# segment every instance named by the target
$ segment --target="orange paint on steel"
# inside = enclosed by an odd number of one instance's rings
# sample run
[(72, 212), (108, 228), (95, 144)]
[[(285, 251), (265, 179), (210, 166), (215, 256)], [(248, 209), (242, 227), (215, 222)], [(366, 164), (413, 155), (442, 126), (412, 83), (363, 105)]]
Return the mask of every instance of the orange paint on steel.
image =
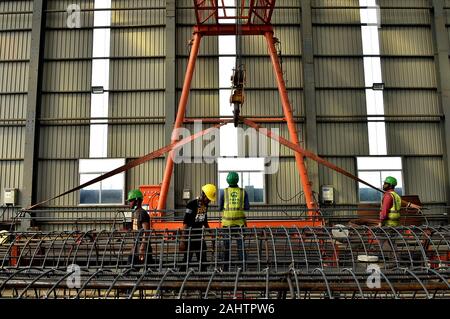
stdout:
[[(276, 77), (278, 86), (279, 93), (281, 98), (284, 114), (286, 118), (291, 142), (299, 146), (299, 142), (297, 134), (297, 130), (288, 96), (279, 61), (274, 43), (273, 33), (267, 31), (264, 35), (269, 49), (269, 52)], [(299, 171), (301, 181), (308, 209), (316, 209), (317, 207), (312, 192), (311, 186), (303, 158), (299, 153), (295, 152), (295, 156), (297, 167)], [(314, 216), (314, 212), (309, 212), (310, 216)]]
[[(178, 140), (178, 137), (174, 134), (178, 128), (181, 128), (184, 121), (186, 106), (188, 101), (193, 74), (195, 69), (195, 65), (197, 57), (199, 50), (201, 39), (201, 35), (197, 33), (194, 34), (193, 42), (185, 77), (181, 97), (179, 103), (177, 115), (173, 133), (171, 138), (172, 142)], [(174, 154), (173, 150), (168, 154), (167, 158), (163, 181), (161, 188), (161, 193), (160, 198), (158, 204), (158, 210), (163, 210), (166, 206), (167, 195), (169, 188), (174, 166), (173, 158)], [(170, 125), (167, 122), (166, 125)]]
[[(258, 228), (269, 227), (284, 227), (288, 228), (293, 227), (319, 227), (323, 226), (323, 222), (321, 220), (313, 221), (311, 219), (303, 220), (294, 220), (296, 219), (284, 220), (269, 219), (265, 220), (247, 220), (247, 227), (254, 227)], [(171, 230), (176, 229), (183, 228), (183, 221), (163, 221), (153, 220), (152, 223), (152, 230)], [(210, 228), (222, 228), (220, 221), (209, 221)]]

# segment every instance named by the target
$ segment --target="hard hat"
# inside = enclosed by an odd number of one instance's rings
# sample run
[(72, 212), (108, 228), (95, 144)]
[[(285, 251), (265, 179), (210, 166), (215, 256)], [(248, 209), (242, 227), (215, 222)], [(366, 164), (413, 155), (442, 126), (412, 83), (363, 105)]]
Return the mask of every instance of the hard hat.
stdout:
[(202, 190), (203, 192), (210, 201), (215, 201), (216, 199), (216, 186), (212, 184), (205, 184), (202, 188)]
[(8, 240), (9, 235), (8, 231), (4, 230), (0, 231), (0, 245), (6, 244)]
[(237, 185), (239, 181), (239, 175), (235, 172), (229, 172), (227, 176), (227, 183), (231, 186)]
[(137, 199), (143, 199), (143, 195), (141, 191), (138, 189), (133, 189), (128, 193), (128, 197), (127, 200), (129, 201)]
[(397, 181), (396, 178), (392, 177), (393, 176), (389, 176), (385, 179), (384, 183), (390, 184), (390, 185), (395, 187), (397, 185)]

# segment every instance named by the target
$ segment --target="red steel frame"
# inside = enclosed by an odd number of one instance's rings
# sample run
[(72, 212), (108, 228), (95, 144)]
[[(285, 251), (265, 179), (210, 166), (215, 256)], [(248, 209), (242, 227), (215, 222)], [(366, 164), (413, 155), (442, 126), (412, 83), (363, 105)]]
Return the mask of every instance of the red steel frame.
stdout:
[[(193, 43), (185, 76), (181, 97), (179, 102), (177, 115), (174, 127), (174, 133), (185, 123), (185, 114), (192, 80), (202, 36), (236, 35), (237, 28), (235, 24), (220, 24), (220, 22), (229, 19), (239, 19), (243, 22), (239, 31), (239, 35), (261, 35), (265, 37), (274, 71), (285, 117), (288, 127), (291, 142), (299, 146), (299, 143), (296, 126), (286, 87), (275, 46), (272, 27), (270, 23), (276, 0), (241, 0), (239, 15), (227, 15), (227, 9), (223, 0), (194, 0), (195, 11), (197, 24), (194, 28)], [(305, 196), (307, 208), (309, 209), (309, 216), (313, 217), (317, 208), (312, 192), (311, 183), (308, 176), (303, 157), (299, 153), (295, 152), (296, 163)], [(166, 206), (167, 195), (174, 167), (173, 154), (171, 150), (167, 160), (158, 206), (158, 210), (163, 210)], [(172, 143), (177, 140), (176, 134), (172, 134)]]

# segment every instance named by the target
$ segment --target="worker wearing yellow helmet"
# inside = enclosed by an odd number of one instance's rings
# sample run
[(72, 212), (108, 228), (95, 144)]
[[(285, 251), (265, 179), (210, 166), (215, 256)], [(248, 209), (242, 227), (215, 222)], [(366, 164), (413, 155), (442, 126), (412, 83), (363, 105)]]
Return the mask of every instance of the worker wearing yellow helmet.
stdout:
[[(216, 186), (212, 184), (205, 184), (201, 190), (201, 195), (197, 198), (188, 202), (185, 212), (183, 223), (184, 228), (183, 235), (184, 235), (180, 243), (180, 249), (184, 254), (183, 262), (180, 268), (182, 271), (192, 267), (190, 264), (193, 254), (195, 254), (199, 264), (201, 260), (201, 265), (199, 265), (200, 271), (206, 271), (207, 254), (206, 256), (207, 246), (202, 234), (202, 228), (209, 228), (207, 214), (209, 203), (216, 200)], [(189, 237), (189, 241), (185, 239)]]
[(395, 191), (395, 187), (397, 184), (397, 179), (391, 176), (387, 176), (385, 180), (383, 185), (383, 189), (385, 192), (383, 196), (380, 213), (379, 220), (379, 226), (400, 226), (400, 220), (401, 198)]

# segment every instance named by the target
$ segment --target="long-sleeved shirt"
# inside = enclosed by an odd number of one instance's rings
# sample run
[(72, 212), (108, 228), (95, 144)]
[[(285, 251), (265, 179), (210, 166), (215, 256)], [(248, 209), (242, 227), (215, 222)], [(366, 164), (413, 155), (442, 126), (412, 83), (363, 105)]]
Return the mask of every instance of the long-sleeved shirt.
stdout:
[(382, 201), (382, 205), (380, 213), (379, 218), (381, 222), (389, 218), (388, 217), (389, 212), (393, 205), (394, 204), (393, 197), (390, 193), (391, 192), (393, 192), (393, 190), (389, 190), (384, 193)]
[[(247, 192), (244, 189), (244, 211), (246, 211), (250, 210), (250, 206)], [(224, 209), (224, 190), (220, 190), (220, 194), (219, 207), (220, 211), (223, 211)]]

